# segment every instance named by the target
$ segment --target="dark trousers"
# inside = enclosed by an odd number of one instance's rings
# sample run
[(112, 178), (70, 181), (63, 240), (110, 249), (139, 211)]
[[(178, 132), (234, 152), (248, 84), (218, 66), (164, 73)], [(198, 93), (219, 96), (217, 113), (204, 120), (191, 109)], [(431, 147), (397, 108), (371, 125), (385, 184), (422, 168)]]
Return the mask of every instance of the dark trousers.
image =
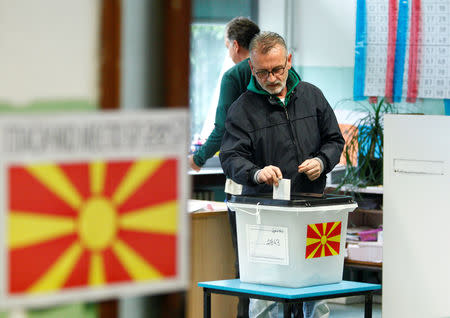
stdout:
[[(235, 212), (228, 209), (228, 217), (230, 225), (231, 234), (233, 247), (235, 252), (235, 262), (236, 278), (239, 278), (239, 262), (238, 251), (237, 240), (236, 221), (236, 217)], [(238, 307), (237, 314), (237, 318), (249, 318), (249, 298), (239, 297)]]

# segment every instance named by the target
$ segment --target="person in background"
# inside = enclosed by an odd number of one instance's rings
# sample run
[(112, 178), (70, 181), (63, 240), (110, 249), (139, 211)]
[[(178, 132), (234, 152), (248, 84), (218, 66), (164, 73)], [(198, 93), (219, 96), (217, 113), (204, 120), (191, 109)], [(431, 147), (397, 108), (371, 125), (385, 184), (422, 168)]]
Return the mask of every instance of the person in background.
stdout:
[[(229, 56), (236, 65), (229, 69), (222, 77), (218, 105), (217, 107), (214, 128), (206, 141), (195, 154), (188, 157), (190, 167), (195, 171), (199, 171), (206, 161), (213, 156), (220, 148), (224, 132), (225, 119), (230, 105), (243, 93), (247, 90), (247, 86), (252, 76), (249, 64), (249, 45), (252, 38), (260, 32), (259, 26), (249, 19), (244, 17), (236, 17), (227, 24), (225, 34), (225, 44), (228, 50)], [(229, 220), (233, 246), (236, 258), (235, 266), (236, 274), (236, 278), (239, 278), (239, 272), (235, 212), (228, 210), (228, 216)], [(237, 314), (237, 318), (247, 318), (248, 314), (249, 302), (248, 298), (240, 298), (238, 303)]]
[(224, 132), (224, 125), (227, 112), (230, 106), (241, 94), (247, 90), (247, 86), (250, 81), (251, 76), (251, 72), (248, 60), (249, 54), (249, 44), (252, 38), (260, 32), (259, 26), (249, 19), (244, 17), (236, 17), (227, 24), (225, 32), (225, 44), (228, 50), (229, 56), (236, 65), (229, 69), (223, 76), (221, 81), (220, 92), (216, 113), (214, 128), (204, 144), (199, 149), (195, 154), (189, 156), (189, 166), (196, 171), (200, 171), (201, 167), (205, 164), (206, 160), (212, 157), (219, 150)]
[[(242, 194), (253, 194), (270, 193), (282, 178), (291, 179), (291, 193), (323, 193), (326, 182), (326, 173), (330, 172), (339, 161), (344, 145), (344, 140), (340, 131), (334, 112), (320, 90), (312, 84), (301, 81), (298, 75), (292, 68), (292, 55), (288, 53), (284, 39), (278, 34), (271, 32), (261, 32), (253, 38), (250, 45), (250, 62), (252, 77), (247, 90), (231, 106), (227, 115), (224, 134), (220, 151), (220, 160), (225, 175), (243, 186)], [(283, 317), (283, 305), (269, 301), (252, 299), (250, 303), (250, 317)], [(304, 318), (314, 318), (315, 302), (305, 302), (303, 308)]]

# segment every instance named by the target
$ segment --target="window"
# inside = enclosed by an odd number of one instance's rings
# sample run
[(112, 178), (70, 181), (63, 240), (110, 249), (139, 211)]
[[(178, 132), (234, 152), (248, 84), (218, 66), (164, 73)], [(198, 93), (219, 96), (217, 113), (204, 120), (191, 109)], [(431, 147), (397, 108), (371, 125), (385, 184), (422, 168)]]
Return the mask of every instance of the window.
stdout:
[(207, 138), (214, 127), (215, 114), (219, 95), (221, 78), (224, 72), (233, 65), (224, 44), (224, 35), (226, 23), (194, 23), (191, 28), (190, 85), (191, 136), (194, 143), (200, 140), (203, 142)]
[(229, 68), (234, 65), (228, 55), (228, 51), (225, 47), (224, 40), (225, 25), (233, 18), (239, 16), (253, 17), (254, 22), (258, 12), (258, 0), (192, 0), (192, 14), (193, 22), (191, 29), (190, 78), (190, 98), (189, 98), (191, 118), (191, 137), (193, 142), (201, 141), (205, 141), (214, 127), (215, 116), (218, 99), (220, 91), (220, 86), (222, 74)]

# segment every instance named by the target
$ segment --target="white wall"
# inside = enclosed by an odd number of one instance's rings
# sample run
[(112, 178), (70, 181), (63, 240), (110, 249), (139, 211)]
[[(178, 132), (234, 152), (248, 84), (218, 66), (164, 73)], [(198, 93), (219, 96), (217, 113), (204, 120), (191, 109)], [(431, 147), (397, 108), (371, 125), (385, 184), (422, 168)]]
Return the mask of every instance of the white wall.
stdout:
[(356, 10), (356, 0), (348, 0), (344, 1), (334, 0), (298, 0), (294, 10), (294, 44), (296, 49), (295, 64), (302, 66), (324, 66), (353, 67), (354, 63), (354, 53)]
[(294, 64), (298, 66), (321, 66), (344, 67), (354, 67), (354, 52), (356, 12), (356, 0), (341, 1), (337, 0), (259, 0), (259, 25), (262, 30), (274, 31), (285, 37), (289, 48), (293, 53)]
[(97, 103), (98, 93), (98, 83), (99, 21), (100, 17), (98, 0), (13, 0), (0, 0), (0, 102), (21, 106), (37, 100), (48, 99), (86, 99), (93, 103)]
[(270, 31), (275, 32), (279, 34), (284, 37), (285, 35), (285, 8), (288, 0), (259, 0), (258, 7), (259, 12), (258, 15), (258, 25), (262, 31)]

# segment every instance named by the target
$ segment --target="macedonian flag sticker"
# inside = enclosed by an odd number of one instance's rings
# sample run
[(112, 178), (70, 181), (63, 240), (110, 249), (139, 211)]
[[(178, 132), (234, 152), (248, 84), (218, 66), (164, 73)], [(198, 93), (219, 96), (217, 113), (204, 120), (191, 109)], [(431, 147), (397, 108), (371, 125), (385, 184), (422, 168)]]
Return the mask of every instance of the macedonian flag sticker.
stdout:
[(129, 161), (103, 161), (64, 163), (54, 163), (8, 166), (9, 187), (8, 240), (7, 246), (9, 259), (7, 270), (9, 294), (46, 293), (73, 288), (89, 288), (117, 283), (126, 283), (163, 280), (177, 276), (177, 239), (178, 225), (177, 160), (172, 158)]
[(309, 259), (328, 256), (339, 255), (340, 248), (341, 226), (341, 222), (331, 222), (327, 223), (309, 224), (307, 227), (307, 231), (306, 248), (305, 259)]

